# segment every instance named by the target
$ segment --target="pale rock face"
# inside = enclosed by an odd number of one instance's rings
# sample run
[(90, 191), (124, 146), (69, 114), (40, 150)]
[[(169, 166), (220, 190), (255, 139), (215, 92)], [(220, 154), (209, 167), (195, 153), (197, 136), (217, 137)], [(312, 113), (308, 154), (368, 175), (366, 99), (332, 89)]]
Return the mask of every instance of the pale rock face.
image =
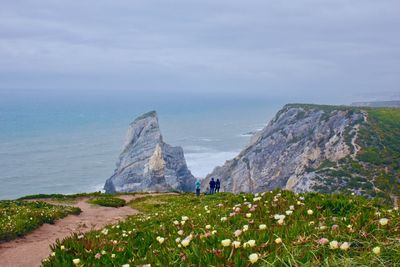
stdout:
[(215, 168), (202, 183), (203, 188), (206, 188), (211, 177), (221, 179), (221, 187), (222, 191), (239, 192), (256, 192), (267, 191), (277, 188), (282, 188), (297, 191), (312, 191), (312, 187), (318, 183), (318, 175), (308, 170), (318, 167), (324, 160), (336, 161), (346, 157), (351, 153), (351, 149), (345, 139), (345, 131), (350, 131), (363, 119), (363, 114), (348, 110), (334, 110), (326, 111), (316, 108), (305, 108), (294, 105), (286, 105), (264, 129), (253, 136), (248, 146), (235, 158), (226, 162), (223, 166)]
[(125, 192), (148, 191), (170, 191), (174, 190), (181, 191), (190, 191), (194, 190), (195, 179), (187, 167), (182, 147), (173, 147), (163, 142), (156, 112), (149, 112), (137, 118), (134, 122), (130, 124), (122, 152), (116, 165), (116, 169), (114, 175), (107, 180), (104, 189), (108, 192)]

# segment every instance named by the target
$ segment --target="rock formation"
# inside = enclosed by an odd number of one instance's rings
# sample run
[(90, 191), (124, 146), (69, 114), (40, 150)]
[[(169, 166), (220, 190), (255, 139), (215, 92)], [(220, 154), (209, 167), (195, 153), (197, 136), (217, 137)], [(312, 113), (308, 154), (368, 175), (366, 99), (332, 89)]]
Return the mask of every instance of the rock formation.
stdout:
[(352, 144), (352, 136), (356, 136), (359, 124), (365, 119), (363, 113), (350, 108), (339, 107), (289, 104), (285, 106), (265, 128), (253, 136), (248, 146), (235, 158), (226, 162), (223, 166), (215, 168), (202, 183), (203, 190), (207, 187), (211, 177), (221, 179), (221, 187), (222, 191), (239, 192), (256, 192), (267, 191), (277, 188), (283, 188), (298, 191), (313, 191), (314, 187), (319, 183), (320, 177), (313, 171), (324, 162), (336, 162), (358, 151)]
[(182, 147), (173, 147), (163, 142), (163, 139), (159, 127), (158, 118), (156, 112), (152, 111), (141, 116), (131, 123), (128, 130), (123, 150), (117, 163), (114, 175), (106, 181), (104, 188), (107, 193), (120, 192), (155, 191), (193, 191), (194, 187), (195, 179), (187, 167)]

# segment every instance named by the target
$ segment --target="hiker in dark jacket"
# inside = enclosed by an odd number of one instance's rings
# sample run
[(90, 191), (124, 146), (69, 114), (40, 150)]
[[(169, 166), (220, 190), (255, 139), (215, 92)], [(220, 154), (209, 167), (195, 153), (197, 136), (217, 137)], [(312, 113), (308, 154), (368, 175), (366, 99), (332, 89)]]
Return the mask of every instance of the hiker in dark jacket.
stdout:
[(220, 181), (221, 180), (217, 179), (215, 185), (215, 192), (218, 192), (219, 194), (220, 186)]
[(215, 184), (214, 178), (211, 178), (211, 181), (209, 182), (210, 188), (210, 194), (213, 194), (215, 190), (216, 182)]
[(201, 183), (200, 179), (197, 179), (195, 185), (196, 192), (196, 196), (200, 196), (200, 191)]

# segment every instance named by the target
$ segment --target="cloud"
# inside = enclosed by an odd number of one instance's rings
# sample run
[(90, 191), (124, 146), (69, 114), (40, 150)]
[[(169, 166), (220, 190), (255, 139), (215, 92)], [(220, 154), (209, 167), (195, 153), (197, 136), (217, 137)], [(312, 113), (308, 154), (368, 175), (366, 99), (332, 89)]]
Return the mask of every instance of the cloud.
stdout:
[(281, 1), (255, 1), (247, 2), (232, 0), (213, 1), (209, 0), (141, 1), (118, 1), (90, 0), (82, 2), (55, 0), (27, 1), (4, 2), (0, 11), (0, 88), (56, 88), (63, 90), (78, 88), (95, 89), (101, 87), (105, 89), (121, 88), (154, 90), (159, 89), (175, 91), (229, 92), (280, 95), (319, 95), (318, 90), (327, 91), (327, 96), (340, 98), (369, 96), (384, 88), (389, 96), (399, 91), (400, 69), (400, 38), (398, 34), (400, 2), (396, 0), (374, 1), (317, 0)]

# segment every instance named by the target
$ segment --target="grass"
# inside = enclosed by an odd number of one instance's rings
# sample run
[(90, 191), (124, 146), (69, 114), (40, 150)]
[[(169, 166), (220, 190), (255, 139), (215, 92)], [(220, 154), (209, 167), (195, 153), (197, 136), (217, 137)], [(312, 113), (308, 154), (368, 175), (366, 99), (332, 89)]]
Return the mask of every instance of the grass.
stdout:
[(0, 242), (11, 240), (24, 235), (32, 231), (45, 223), (52, 223), (56, 220), (64, 217), (70, 214), (78, 214), (82, 211), (79, 208), (53, 205), (42, 202), (12, 201), (6, 200), (8, 201), (0, 201)]
[[(173, 195), (141, 198), (131, 203), (132, 207), (139, 209), (142, 213), (116, 225), (110, 225), (101, 230), (88, 232), (83, 237), (78, 233), (52, 246), (53, 254), (43, 262), (43, 266), (74, 266), (73, 259), (79, 266), (142, 266), (148, 264), (152, 266), (366, 266), (393, 266), (400, 265), (400, 215), (398, 211), (376, 200), (371, 201), (361, 197), (339, 194), (324, 195), (316, 193), (296, 194), (286, 191), (275, 191), (258, 195), (221, 193), (217, 195), (196, 197), (192, 194)], [(338, 241), (340, 248), (330, 249), (330, 241)], [(240, 241), (240, 245), (237, 249), (227, 241)], [(381, 254), (373, 254), (374, 247), (380, 247)], [(379, 223), (383, 218), (389, 219), (386, 226)], [(275, 219), (276, 215), (286, 215), (282, 221)], [(248, 260), (251, 254), (254, 259), (259, 258), (253, 264)]]
[(117, 208), (120, 207), (125, 206), (126, 202), (125, 200), (116, 197), (108, 196), (100, 196), (102, 197), (97, 197), (93, 198), (88, 201), (89, 203), (107, 207), (113, 207)]

